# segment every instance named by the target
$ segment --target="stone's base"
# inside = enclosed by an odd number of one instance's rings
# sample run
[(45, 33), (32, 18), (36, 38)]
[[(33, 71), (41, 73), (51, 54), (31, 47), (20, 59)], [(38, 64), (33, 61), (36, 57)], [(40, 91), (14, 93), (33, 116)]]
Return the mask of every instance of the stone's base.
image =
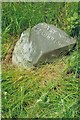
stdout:
[[(31, 29), (31, 33), (29, 33), (30, 30), (29, 29), (25, 31), (21, 34), (20, 40), (17, 42), (13, 52), (12, 60), (13, 64), (14, 64), (21, 67), (25, 68), (29, 68), (37, 64), (47, 62), (51, 62), (55, 59), (53, 58), (64, 55), (67, 52), (73, 47), (76, 42), (76, 40), (73, 40), (75, 39), (69, 37), (65, 32), (59, 29), (55, 26), (46, 24), (47, 23), (39, 23), (39, 24), (35, 26)], [(32, 36), (29, 36), (30, 35)]]

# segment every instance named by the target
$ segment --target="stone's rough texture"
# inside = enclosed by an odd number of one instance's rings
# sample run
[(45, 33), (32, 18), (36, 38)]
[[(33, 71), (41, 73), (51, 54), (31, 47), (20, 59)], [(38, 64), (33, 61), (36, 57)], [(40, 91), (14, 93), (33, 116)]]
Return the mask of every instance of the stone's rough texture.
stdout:
[[(13, 53), (12, 62), (17, 65), (20, 66), (24, 67), (24, 68), (28, 67), (32, 67), (34, 65), (39, 64), (37, 63), (48, 62), (52, 62), (54, 58), (60, 55), (61, 55), (65, 54), (68, 50), (72, 48), (76, 41), (72, 38), (71, 38), (63, 31), (59, 29), (55, 26), (46, 24), (47, 23), (39, 23), (38, 25), (34, 26), (31, 30), (31, 34), (29, 32), (29, 30), (24, 31), (21, 35), (20, 39), (17, 43), (14, 49)], [(31, 35), (30, 37), (29, 34)]]

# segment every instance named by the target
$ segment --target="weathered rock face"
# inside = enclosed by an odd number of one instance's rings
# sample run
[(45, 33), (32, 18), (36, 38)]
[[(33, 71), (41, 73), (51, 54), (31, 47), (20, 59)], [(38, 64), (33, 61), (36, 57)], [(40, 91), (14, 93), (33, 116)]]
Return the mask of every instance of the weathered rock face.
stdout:
[[(71, 38), (63, 31), (59, 29), (55, 26), (46, 24), (47, 23), (39, 23), (39, 24), (35, 26), (31, 29), (31, 33), (27, 30), (22, 33), (19, 41), (17, 42), (13, 52), (12, 60), (13, 64), (24, 67), (24, 68), (31, 67), (34, 65), (35, 65), (42, 62), (52, 62), (54, 58), (60, 55), (60, 56), (64, 54), (70, 49), (72, 48), (76, 41), (72, 38)], [(30, 36), (28, 35), (30, 34)]]

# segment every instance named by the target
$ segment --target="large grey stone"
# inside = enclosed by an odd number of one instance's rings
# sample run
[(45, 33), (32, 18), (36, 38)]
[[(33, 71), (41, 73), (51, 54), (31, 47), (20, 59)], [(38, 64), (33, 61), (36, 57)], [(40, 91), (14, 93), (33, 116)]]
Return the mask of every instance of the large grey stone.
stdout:
[(13, 64), (24, 67), (24, 68), (31, 67), (34, 65), (39, 64), (37, 63), (48, 62), (52, 62), (54, 58), (65, 54), (69, 49), (71, 49), (76, 42), (76, 40), (70, 37), (63, 31), (59, 29), (55, 26), (44, 23), (39, 23), (38, 25), (34, 26), (31, 30), (31, 32), (29, 32), (30, 30), (28, 29), (22, 33), (20, 38), (19, 40), (16, 44), (13, 52), (12, 60)]

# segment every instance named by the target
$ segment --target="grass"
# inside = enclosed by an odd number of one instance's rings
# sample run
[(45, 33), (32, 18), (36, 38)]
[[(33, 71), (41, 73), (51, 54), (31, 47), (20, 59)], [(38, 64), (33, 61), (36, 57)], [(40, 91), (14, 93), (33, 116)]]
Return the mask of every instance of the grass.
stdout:
[[(9, 2), (5, 3), (6, 2), (2, 3), (2, 22), (3, 20), (2, 27), (2, 32), (4, 37), (5, 35), (8, 39), (7, 34), (15, 35), (19, 35), (26, 29), (30, 27), (32, 27), (37, 24), (43, 22), (44, 22), (55, 25), (59, 28), (64, 30), (69, 34), (74, 31), (71, 30), (76, 27), (76, 28), (79, 27), (78, 24), (78, 18), (79, 20), (78, 13), (78, 2), (73, 2), (75, 3), (69, 2), (64, 3), (66, 2), (61, 3), (63, 2), (20, 2), (16, 3), (18, 2), (12, 2), (14, 3)], [(75, 34), (76, 32), (78, 30), (75, 30)]]
[(67, 68), (68, 70), (70, 56), (64, 56), (61, 60), (61, 58), (57, 60), (54, 63), (50, 64), (42, 65), (41, 67), (37, 67), (29, 70), (21, 70), (10, 64), (6, 66), (4, 63), (2, 66), (2, 102), (2, 118), (58, 118), (71, 118), (78, 117), (77, 113), (78, 109), (78, 82), (79, 78), (76, 78), (74, 72), (66, 74)]

